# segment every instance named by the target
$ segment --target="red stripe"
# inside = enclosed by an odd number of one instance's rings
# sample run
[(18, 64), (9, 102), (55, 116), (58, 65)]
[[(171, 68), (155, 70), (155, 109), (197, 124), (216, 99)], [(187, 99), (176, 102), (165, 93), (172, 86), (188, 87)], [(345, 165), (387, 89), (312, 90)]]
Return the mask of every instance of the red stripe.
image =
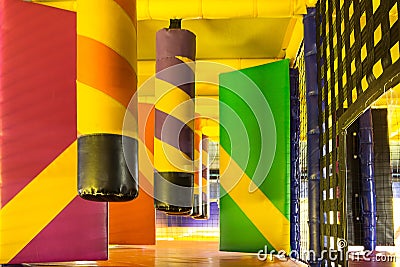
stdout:
[[(18, 254), (14, 257), (10, 263), (53, 262), (64, 261), (107, 259), (107, 203), (95, 203), (83, 200), (77, 197), (61, 212)], [(81, 232), (85, 229), (84, 236)]]
[(0, 117), (3, 136), (1, 146), (1, 163), (2, 169), (1, 206), (3, 206), (12, 198), (46, 167), (70, 144), (76, 139), (76, 95), (75, 91), (76, 63), (76, 18), (75, 13), (20, 1), (10, 0), (2, 0), (1, 35), (0, 51), (2, 60), (2, 70), (0, 74)]

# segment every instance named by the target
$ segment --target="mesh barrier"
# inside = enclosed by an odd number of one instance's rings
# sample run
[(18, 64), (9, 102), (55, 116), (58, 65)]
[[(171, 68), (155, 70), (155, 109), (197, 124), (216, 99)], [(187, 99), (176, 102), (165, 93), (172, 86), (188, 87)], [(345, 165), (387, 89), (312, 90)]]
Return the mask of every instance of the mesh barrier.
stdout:
[(290, 244), (292, 253), (295, 258), (300, 254), (300, 171), (301, 173), (300, 164), (300, 111), (299, 88), (299, 70), (294, 68), (295, 69), (290, 69), (290, 89), (291, 93), (290, 97), (291, 105), (291, 121), (290, 125), (291, 131), (291, 144), (290, 153), (291, 157), (290, 174)]
[[(379, 132), (386, 131), (387, 133), (385, 138), (387, 145), (381, 145), (375, 148), (381, 153), (380, 159), (378, 163), (389, 161), (380, 173), (383, 174), (378, 180), (381, 184), (377, 183), (377, 199), (378, 217), (377, 233), (378, 237), (378, 245), (400, 245), (400, 184), (399, 173), (400, 151), (399, 147), (400, 143), (400, 84), (388, 91), (373, 104), (373, 108), (382, 113), (380, 118), (376, 119), (376, 126), (374, 130)], [(380, 152), (384, 149), (389, 151)]]
[(306, 85), (304, 55), (304, 49), (302, 45), (296, 58), (295, 65), (299, 72), (299, 89), (300, 111), (300, 155), (299, 159), (300, 169), (300, 237), (300, 258), (303, 260), (307, 260), (306, 256), (308, 252), (309, 248), (309, 238), (308, 215), (308, 188), (307, 165), (307, 119), (306, 96)]
[[(340, 250), (341, 239), (347, 238), (346, 220), (347, 212), (345, 203), (346, 197), (345, 185), (346, 179), (345, 156), (345, 138), (343, 134), (348, 126), (370, 105), (385, 91), (399, 81), (399, 46), (400, 26), (398, 20), (399, 0), (370, 1), (356, 0), (352, 1), (338, 0), (325, 0), (317, 2), (317, 58), (319, 70), (318, 75), (320, 95), (319, 107), (320, 111), (321, 147), (321, 239), (322, 249), (338, 249), (338, 243)], [(331, 266), (343, 266), (347, 263), (342, 259), (334, 260), (326, 258), (326, 262)]]
[[(390, 162), (391, 155), (396, 157), (396, 153), (390, 153), (391, 147), (389, 137), (394, 133), (389, 131), (388, 123), (389, 115), (386, 105), (374, 105), (372, 111), (373, 133), (374, 144), (373, 148), (375, 156), (374, 159), (374, 168), (375, 170), (374, 177), (376, 188), (376, 202), (377, 222), (376, 229), (377, 235), (376, 242), (378, 246), (389, 246), (394, 245), (393, 226), (393, 201), (392, 178), (392, 172)], [(346, 141), (347, 149), (347, 190), (346, 194), (347, 198), (347, 239), (348, 245), (363, 246), (364, 238), (362, 231), (362, 214), (361, 201), (362, 189), (360, 180), (359, 145), (359, 135), (360, 129), (358, 119), (347, 128), (348, 137)]]
[(393, 226), (393, 199), (392, 182), (390, 160), (390, 148), (388, 126), (388, 114), (387, 109), (384, 108), (380, 109), (373, 109), (373, 130), (374, 136), (375, 170), (375, 174), (377, 214), (377, 246), (389, 246), (394, 245)]

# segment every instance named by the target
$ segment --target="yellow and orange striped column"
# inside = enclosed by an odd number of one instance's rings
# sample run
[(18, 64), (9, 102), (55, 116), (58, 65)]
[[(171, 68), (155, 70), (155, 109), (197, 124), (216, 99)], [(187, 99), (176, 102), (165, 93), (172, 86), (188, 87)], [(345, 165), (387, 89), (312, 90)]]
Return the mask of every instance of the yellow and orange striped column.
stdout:
[(154, 187), (155, 207), (170, 214), (190, 214), (192, 210), (193, 192), (193, 161), (194, 147), (193, 143), (194, 133), (194, 98), (195, 94), (194, 77), (194, 66), (196, 37), (192, 32), (178, 28), (172, 28), (159, 30), (156, 35), (156, 90), (155, 117), (154, 162)]
[(136, 0), (77, 0), (77, 122), (79, 135), (78, 140), (78, 192), (82, 198), (95, 201), (127, 201), (135, 198), (138, 193), (138, 164), (137, 157), (138, 153), (137, 130), (137, 99), (135, 95), (137, 84), (137, 33)]

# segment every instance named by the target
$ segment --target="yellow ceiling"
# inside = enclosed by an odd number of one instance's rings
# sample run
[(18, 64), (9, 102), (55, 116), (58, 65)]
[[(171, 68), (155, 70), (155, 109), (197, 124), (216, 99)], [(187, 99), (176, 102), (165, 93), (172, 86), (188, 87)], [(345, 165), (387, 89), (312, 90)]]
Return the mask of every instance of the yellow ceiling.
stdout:
[[(182, 21), (182, 27), (195, 33), (197, 38), (197, 59), (221, 59), (244, 58), (284, 58), (285, 54), (283, 49), (287, 48), (287, 42), (284, 37), (288, 31), (292, 32), (291, 18), (241, 18), (239, 19), (208, 19), (186, 20)], [(162, 28), (168, 27), (169, 22), (160, 20), (146, 20), (138, 22), (138, 60), (155, 60), (155, 32)]]
[[(304, 14), (306, 6), (314, 6), (316, 1), (304, 0), (213, 0), (136, 0), (137, 4), (137, 14), (138, 20), (169, 20), (170, 18), (193, 19), (205, 19), (248, 18), (254, 18), (259, 17), (261, 18), (290, 17), (296, 14)], [(72, 11), (76, 11), (76, 0), (23, 0), (29, 2), (33, 2)]]
[[(155, 60), (155, 31), (168, 26), (170, 18), (183, 18), (182, 27), (192, 31), (197, 35), (197, 59), (274, 58), (294, 58), (302, 38), (302, 16), (306, 11), (306, 7), (313, 1), (298, 0), (173, 0), (137, 0), (138, 30), (138, 60)], [(24, 0), (72, 11), (76, 11), (77, 2), (73, 0)]]
[[(316, 0), (168, 0), (137, 0), (138, 32), (138, 74), (139, 86), (150, 77), (154, 75), (155, 65), (155, 31), (168, 26), (170, 18), (183, 18), (182, 27), (190, 30), (197, 35), (197, 59), (220, 63), (238, 69), (264, 64), (282, 58), (294, 59), (296, 55), (303, 37), (302, 15), (306, 12), (306, 6), (315, 6)], [(218, 121), (218, 86), (214, 84), (198, 83), (196, 87), (196, 96), (200, 100), (196, 106), (197, 112)], [(389, 107), (390, 112), (400, 113), (400, 89), (398, 85), (375, 103), (375, 107), (380, 108)], [(76, 11), (76, 0), (23, 0), (72, 11)], [(392, 138), (400, 138), (400, 119), (390, 121), (390, 134)], [(142, 102), (154, 102), (154, 92), (150, 90), (143, 90), (139, 95)], [(399, 12), (391, 10), (391, 19), (397, 18)], [(396, 54), (398, 58), (398, 49), (394, 49)], [(217, 127), (211, 123), (210, 128)], [(375, 4), (381, 0), (373, 0)]]
[[(139, 86), (150, 77), (154, 75), (155, 67), (155, 33), (160, 29), (169, 26), (169, 18), (182, 18), (182, 27), (195, 33), (197, 37), (197, 59), (221, 63), (234, 68), (239, 69), (267, 63), (279, 59), (287, 58), (294, 60), (303, 37), (302, 15), (306, 12), (306, 6), (313, 5), (317, 1), (299, 0), (161, 0), (137, 0), (138, 30), (138, 74)], [(198, 83), (196, 87), (197, 99), (201, 99), (196, 106), (196, 111), (214, 120), (218, 120), (218, 85), (212, 84)], [(76, 11), (77, 4), (75, 0), (24, 0), (72, 11)], [(143, 90), (139, 95), (140, 101), (151, 103), (154, 99), (154, 93), (150, 90)], [(217, 132), (215, 123), (208, 126), (212, 132)]]

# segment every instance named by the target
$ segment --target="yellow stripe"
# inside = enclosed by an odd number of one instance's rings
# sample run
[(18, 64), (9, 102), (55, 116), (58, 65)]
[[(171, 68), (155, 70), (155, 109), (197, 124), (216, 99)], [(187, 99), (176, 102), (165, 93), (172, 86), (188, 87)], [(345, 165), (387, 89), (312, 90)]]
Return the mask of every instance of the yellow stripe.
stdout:
[(77, 156), (77, 147), (76, 142), (74, 142), (36, 177), (9, 202), (0, 210), (0, 263), (6, 263), (10, 261), (38, 234), (74, 199), (77, 194), (76, 188)]
[(31, 2), (43, 5), (52, 7), (69, 11), (76, 12), (76, 1), (66, 0), (67, 1), (62, 1), (58, 0), (57, 2), (40, 2), (38, 0), (34, 0)]
[(135, 26), (130, 18), (120, 5), (111, 0), (78, 0), (77, 13), (77, 34), (91, 38), (100, 42), (106, 45), (115, 51), (129, 62), (137, 74), (137, 35)]
[(194, 74), (195, 72), (195, 61), (194, 61), (191, 59), (186, 57), (180, 56), (175, 56), (175, 58), (176, 58), (182, 61), (182, 62), (186, 63), (186, 64), (193, 72)]
[(141, 139), (138, 139), (139, 149), (139, 156), (140, 160), (138, 161), (140, 170), (145, 177), (148, 181), (153, 187), (153, 177), (154, 173), (153, 160), (153, 156), (152, 154)]
[(193, 161), (190, 160), (189, 157), (176, 148), (168, 144), (163, 142), (156, 138), (154, 138), (154, 165), (156, 170), (160, 172), (193, 172)]
[(191, 59), (187, 57), (181, 56), (176, 56), (174, 57), (180, 60), (185, 63), (192, 63), (195, 62)]
[(220, 149), (220, 165), (221, 175), (220, 180), (221, 184), (224, 189), (262, 234), (271, 244), (277, 250), (283, 249), (288, 252), (290, 248), (289, 241), (290, 225), (288, 220), (273, 204), (264, 194), (261, 190), (258, 189), (253, 192), (249, 193), (249, 187), (251, 180), (221, 146)]
[(202, 157), (201, 150), (201, 130), (195, 130), (194, 133), (194, 163), (197, 168), (196, 167), (196, 172), (201, 172), (202, 164), (202, 160), (201, 155)]
[(208, 188), (209, 188), (207, 181), (205, 178), (202, 178), (202, 192), (206, 193), (207, 195), (209, 192)]
[[(137, 121), (134, 115), (131, 111), (126, 112), (126, 108), (119, 102), (108, 95), (92, 87), (77, 81), (77, 107), (78, 113), (77, 123), (78, 131), (83, 135), (97, 133), (105, 133), (118, 134), (137, 138)], [(127, 116), (125, 120), (125, 125), (123, 125), (125, 116)]]
[(208, 165), (209, 153), (204, 150), (202, 150), (202, 164), (206, 166)]
[[(200, 195), (200, 187), (198, 185), (194, 185), (193, 190), (193, 194), (198, 195)], [(200, 199), (199, 200), (200, 202)]]
[[(156, 96), (157, 102), (155, 103), (156, 109), (157, 109), (176, 118), (185, 123), (189, 124), (188, 122), (194, 119), (194, 111), (195, 107), (194, 100), (190, 96), (180, 89), (164, 81), (159, 79), (155, 79), (156, 92)], [(194, 130), (191, 123), (189, 126)]]
[[(209, 155), (207, 151), (203, 150), (202, 151), (202, 165), (206, 166), (207, 172), (208, 170), (208, 163)], [(202, 191), (208, 194), (208, 188), (207, 177), (204, 177), (203, 175), (203, 171), (201, 171), (202, 183)], [(203, 169), (203, 166), (202, 167)]]

